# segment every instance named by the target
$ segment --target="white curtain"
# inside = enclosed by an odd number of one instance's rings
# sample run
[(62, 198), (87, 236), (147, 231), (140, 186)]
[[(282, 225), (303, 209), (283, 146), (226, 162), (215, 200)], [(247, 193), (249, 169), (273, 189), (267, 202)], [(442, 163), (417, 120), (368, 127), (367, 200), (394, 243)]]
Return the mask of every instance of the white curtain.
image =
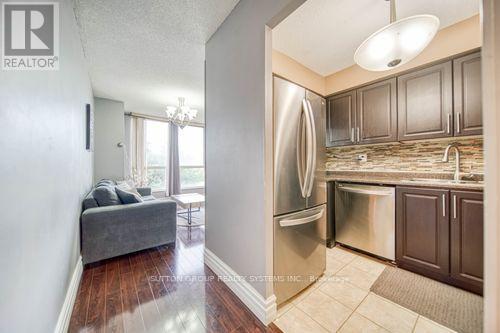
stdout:
[(136, 117), (128, 117), (130, 123), (128, 136), (129, 142), (127, 142), (126, 166), (128, 169), (127, 173), (131, 176), (127, 177), (134, 182), (136, 186), (145, 186), (147, 178), (144, 157), (145, 142), (144, 141), (144, 119)]
[(131, 116), (126, 114), (124, 118), (125, 122), (124, 126), (125, 130), (124, 143), (125, 143), (124, 152), (124, 179), (129, 180), (127, 179), (131, 179), (132, 173), (132, 163), (131, 159), (132, 153), (131, 138), (132, 132), (131, 128), (132, 124), (132, 120)]
[[(145, 122), (144, 118), (132, 116), (127, 116), (125, 122), (126, 136), (125, 165), (126, 169), (125, 174), (129, 176), (126, 178), (132, 180), (136, 186), (147, 186), (147, 170), (145, 162)], [(180, 178), (179, 147), (178, 139), (179, 129), (175, 124), (169, 123), (168, 148), (168, 152), (166, 164), (167, 168), (166, 193), (169, 196), (181, 193)]]
[(169, 196), (177, 194), (180, 194), (181, 190), (180, 181), (180, 171), (179, 156), (178, 133), (179, 129), (177, 125), (170, 123), (170, 127), (169, 154), (168, 190), (168, 194)]

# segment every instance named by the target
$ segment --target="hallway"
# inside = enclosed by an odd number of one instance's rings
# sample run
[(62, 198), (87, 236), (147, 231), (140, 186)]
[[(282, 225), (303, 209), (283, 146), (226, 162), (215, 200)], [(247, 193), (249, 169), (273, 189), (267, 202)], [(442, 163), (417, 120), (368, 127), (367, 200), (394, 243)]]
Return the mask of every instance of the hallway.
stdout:
[(203, 264), (204, 236), (204, 228), (193, 228), (190, 233), (187, 228), (180, 227), (177, 233), (177, 242), (175, 246), (162, 246), (123, 256), (85, 267), (77, 298), (72, 315), (69, 332), (281, 332), (272, 323), (270, 327), (265, 327), (232, 292), (223, 282), (219, 281), (213, 272)]

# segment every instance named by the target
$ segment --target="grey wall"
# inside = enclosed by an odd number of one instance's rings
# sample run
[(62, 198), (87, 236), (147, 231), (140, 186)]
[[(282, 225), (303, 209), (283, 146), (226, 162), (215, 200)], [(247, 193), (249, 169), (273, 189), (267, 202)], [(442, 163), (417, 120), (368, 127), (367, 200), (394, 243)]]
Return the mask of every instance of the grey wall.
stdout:
[[(270, 22), (276, 23), (300, 5), (304, 1), (284, 0), (241, 0), (217, 31), (206, 44), (206, 106), (205, 110), (206, 136), (206, 247), (213, 252), (240, 275), (272, 275), (272, 212), (265, 208), (271, 206), (264, 200), (269, 197), (269, 179), (266, 175), (268, 163), (266, 156), (269, 144), (265, 136), (266, 128), (266, 107), (269, 113), (268, 105), (270, 96), (266, 94), (266, 81), (271, 73), (271, 68), (266, 62), (271, 50), (266, 48), (266, 24)], [(265, 297), (271, 296), (268, 283), (251, 282), (254, 288)]]
[(63, 303), (68, 286), (79, 256), (79, 219), (82, 197), (90, 190), (92, 181), (92, 153), (85, 151), (85, 103), (92, 103), (92, 91), (84, 63), (83, 54), (70, 0), (60, 2), (60, 71), (0, 71), (0, 268), (0, 332), (53, 332)]
[(95, 135), (94, 162), (94, 182), (104, 178), (113, 179), (124, 179), (124, 159), (125, 147), (121, 148), (116, 145), (120, 142), (125, 144), (125, 134), (124, 103), (104, 98), (94, 98), (94, 131)]

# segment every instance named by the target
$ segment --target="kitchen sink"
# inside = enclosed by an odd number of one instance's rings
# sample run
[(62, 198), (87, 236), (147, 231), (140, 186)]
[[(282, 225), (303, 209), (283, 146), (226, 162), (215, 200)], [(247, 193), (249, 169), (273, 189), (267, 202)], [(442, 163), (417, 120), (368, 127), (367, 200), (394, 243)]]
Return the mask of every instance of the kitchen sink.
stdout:
[(471, 180), (463, 180), (443, 179), (438, 179), (418, 178), (413, 178), (409, 181), (420, 182), (434, 183), (441, 184), (483, 184), (483, 181)]

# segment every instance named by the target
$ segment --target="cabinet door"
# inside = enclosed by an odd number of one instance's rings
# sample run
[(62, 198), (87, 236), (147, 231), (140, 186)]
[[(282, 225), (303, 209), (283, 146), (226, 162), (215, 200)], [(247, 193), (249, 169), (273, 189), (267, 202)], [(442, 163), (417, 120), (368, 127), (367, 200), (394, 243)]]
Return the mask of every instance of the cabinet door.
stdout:
[(454, 102), (455, 124), (454, 132), (455, 136), (476, 135), (482, 134), (482, 108), (481, 85), (481, 53), (477, 52), (454, 60), (453, 66), (454, 70)]
[(356, 109), (356, 130), (359, 131), (358, 143), (376, 143), (397, 141), (397, 121), (396, 88), (396, 78), (394, 78), (357, 89), (356, 94), (357, 98)]
[(448, 213), (449, 199), (449, 191), (445, 190), (402, 187), (397, 187), (396, 206), (396, 263), (401, 267), (437, 279), (446, 280), (449, 273), (449, 217)]
[(451, 246), (451, 276), (455, 283), (464, 288), (477, 293), (482, 293), (483, 277), (483, 194), (479, 192), (455, 191), (451, 191), (451, 202), (452, 208), (450, 240)]
[(448, 137), (453, 135), (452, 94), (452, 68), (451, 61), (443, 63), (409, 73), (398, 77), (398, 124), (399, 140), (412, 140), (428, 138)]
[(327, 102), (328, 106), (327, 113), (327, 137), (326, 141), (327, 146), (336, 146), (351, 145), (355, 143), (355, 117), (356, 93), (355, 90), (330, 97)]

